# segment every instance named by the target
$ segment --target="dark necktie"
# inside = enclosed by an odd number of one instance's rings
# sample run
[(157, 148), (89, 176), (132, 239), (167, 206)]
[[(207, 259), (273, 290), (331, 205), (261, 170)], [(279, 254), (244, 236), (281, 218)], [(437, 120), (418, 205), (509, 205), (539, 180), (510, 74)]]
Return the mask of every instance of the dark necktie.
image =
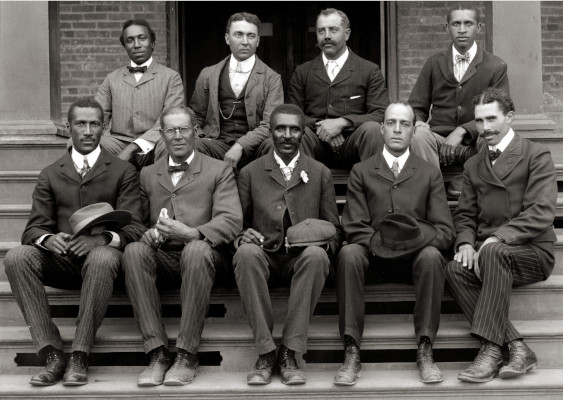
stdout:
[(127, 67), (129, 71), (129, 72), (134, 73), (142, 73), (146, 72), (147, 68), (146, 66), (137, 67), (133, 67), (129, 66)]
[(170, 173), (184, 171), (188, 170), (188, 163), (186, 162), (184, 162), (179, 165), (169, 166), (168, 167), (168, 172)]
[(87, 159), (85, 155), (84, 157), (83, 168), (80, 169), (79, 173), (82, 179), (83, 179), (90, 170), (90, 167)]
[(491, 150), (489, 150), (489, 157), (491, 161), (493, 161), (497, 159), (500, 156), (501, 152), (501, 151), (497, 149), (493, 151)]

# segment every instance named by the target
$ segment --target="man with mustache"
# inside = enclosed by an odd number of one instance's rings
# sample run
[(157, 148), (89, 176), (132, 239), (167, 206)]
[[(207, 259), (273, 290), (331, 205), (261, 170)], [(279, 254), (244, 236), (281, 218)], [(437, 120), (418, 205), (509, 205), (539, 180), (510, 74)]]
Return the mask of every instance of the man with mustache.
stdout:
[[(448, 49), (433, 55), (425, 62), (408, 101), (413, 108), (417, 119), (415, 132), (411, 146), (413, 153), (435, 166), (462, 165), (466, 160), (477, 152), (477, 129), (473, 116), (472, 98), (490, 87), (499, 87), (509, 93), (509, 85), (507, 73), (507, 65), (498, 57), (484, 50), (475, 40), (481, 29), (479, 11), (473, 4), (461, 3), (448, 11), (446, 27), (453, 43)], [(461, 176), (449, 182), (448, 195), (454, 198), (459, 197), (461, 188)]]
[[(453, 219), (457, 234), (454, 259), (446, 266), (446, 276), (451, 286), (451, 292), (471, 324), (471, 335), (481, 340), (481, 348), (472, 365), (457, 376), (460, 381), (477, 383), (491, 381), (497, 374), (503, 379), (517, 377), (538, 366), (536, 355), (524, 342), (522, 336), (508, 319), (511, 288), (516, 285), (523, 285), (547, 279), (554, 268), (554, 244), (556, 237), (553, 228), (557, 195), (556, 173), (550, 151), (544, 146), (521, 137), (511, 129), (515, 110), (511, 99), (504, 90), (493, 88), (485, 91), (473, 99), (476, 128), (485, 144), (478, 154), (465, 163), (463, 175), (463, 190)], [(503, 367), (502, 347), (509, 349), (509, 363)]]
[[(297, 106), (285, 104), (274, 108), (270, 118), (270, 128), (275, 148), (272, 152), (254, 161), (241, 170), (238, 182), (244, 217), (244, 230), (235, 241), (236, 253), (233, 260), (237, 284), (253, 333), (256, 349), (259, 355), (253, 370), (248, 374), (247, 381), (248, 385), (264, 385), (270, 383), (275, 367), (279, 366), (283, 385), (305, 384), (305, 374), (297, 366), (295, 352), (306, 353), (309, 321), (329, 272), (330, 261), (341, 245), (342, 239), (331, 173), (327, 167), (300, 152), (299, 148), (304, 127), (304, 114)], [(272, 336), (274, 317), (268, 287), (273, 282), (291, 285), (287, 314), (277, 358), (275, 353), (276, 345)]]
[(303, 153), (332, 167), (349, 168), (355, 163), (368, 158), (381, 148), (383, 144), (379, 132), (385, 109), (390, 102), (384, 79), (378, 66), (372, 62), (362, 59), (351, 51), (346, 44), (351, 32), (349, 19), (342, 11), (329, 7), (319, 13), (316, 23), (316, 35), (321, 54), (314, 59), (297, 67), (292, 77), (288, 91), (289, 102), (300, 107), (306, 115), (305, 128), (301, 148)]
[(190, 105), (195, 111), (200, 129), (196, 141), (196, 149), (202, 153), (227, 162), (234, 168), (241, 167), (253, 160), (262, 142), (269, 137), (269, 116), (275, 106), (283, 103), (283, 90), (280, 75), (267, 66), (255, 54), (260, 41), (261, 22), (256, 15), (245, 12), (232, 14), (227, 23), (225, 40), (231, 51), (231, 55), (214, 65), (203, 69), (198, 77)]

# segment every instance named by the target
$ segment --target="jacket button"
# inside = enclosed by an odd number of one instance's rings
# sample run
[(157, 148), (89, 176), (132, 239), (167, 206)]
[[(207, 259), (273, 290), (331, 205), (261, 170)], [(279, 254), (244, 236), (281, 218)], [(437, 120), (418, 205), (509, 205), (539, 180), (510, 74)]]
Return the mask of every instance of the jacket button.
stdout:
[(460, 110), (463, 108), (460, 106), (458, 106), (457, 109)]
[(176, 196), (174, 193), (170, 196), (173, 198), (177, 197)]
[(281, 230), (279, 226), (276, 226), (275, 229), (276, 231), (280, 231)]
[(332, 104), (329, 104), (328, 107), (331, 108), (333, 107)]
[(398, 186), (399, 185), (393, 185), (393, 187), (395, 190)]
[(281, 206), (277, 206), (276, 209), (277, 211), (278, 209), (278, 211), (282, 209), (282, 207)]
[(392, 208), (388, 208), (387, 212), (390, 213), (394, 212), (393, 211), (393, 209)]

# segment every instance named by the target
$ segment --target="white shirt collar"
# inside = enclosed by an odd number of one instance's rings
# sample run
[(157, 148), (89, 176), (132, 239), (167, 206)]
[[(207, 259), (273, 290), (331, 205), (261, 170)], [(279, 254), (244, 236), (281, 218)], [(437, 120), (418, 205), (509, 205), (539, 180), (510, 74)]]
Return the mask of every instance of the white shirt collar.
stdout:
[[(474, 42), (472, 46), (467, 52), (469, 55), (470, 59), (468, 60), (470, 64), (473, 60), (477, 52), (477, 44), (474, 40)], [(453, 53), (452, 51), (453, 59), (453, 65), (457, 64), (457, 61), (456, 56), (462, 54), (457, 51), (457, 50), (453, 44), (452, 45)]]
[(151, 64), (153, 59), (152, 56), (147, 60), (147, 61), (140, 65), (138, 65), (134, 62), (131, 59), (130, 61), (130, 65), (133, 67), (139, 67), (146, 66), (148, 70), (148, 68)]
[[(253, 55), (252, 56), (245, 60), (240, 62), (243, 73), (247, 73), (251, 71), (252, 71), (256, 61), (256, 57), (257, 56)], [(234, 71), (235, 70), (236, 70), (237, 65), (237, 61), (231, 53), (229, 64), (229, 68)]]
[[(192, 161), (194, 157), (195, 153), (196, 152), (192, 150), (192, 152), (190, 156), (185, 160), (187, 162), (188, 166)], [(168, 162), (169, 166), (175, 166), (183, 164), (181, 163), (175, 163), (169, 155), (169, 157)]]
[[(347, 59), (349, 55), (349, 51), (347, 47), (344, 53), (337, 59), (336, 60), (332, 60), (330, 61), (335, 61), (340, 68), (342, 68)], [(323, 65), (327, 66), (326, 65), (329, 60), (327, 58), (324, 53), (321, 52), (323, 61)]]
[(77, 168), (82, 169), (84, 165), (84, 156), (88, 160), (88, 164), (90, 168), (94, 165), (98, 158), (101, 152), (101, 148), (99, 144), (93, 151), (86, 155), (79, 153), (73, 146), (71, 152), (71, 157), (73, 161)]
[(508, 132), (496, 146), (488, 146), (489, 150), (499, 149), (502, 153), (507, 147), (510, 143), (514, 137), (514, 132), (511, 127)]
[(392, 169), (393, 161), (397, 158), (398, 160), (399, 166), (399, 170), (400, 172), (403, 168), (410, 154), (410, 152), (408, 148), (407, 149), (401, 156), (397, 157), (396, 157), (393, 155), (389, 152), (385, 146), (384, 145), (383, 151), (383, 155), (390, 169), (391, 167)]
[(300, 154), (300, 152), (298, 151), (295, 157), (291, 160), (289, 164), (286, 165), (282, 159), (277, 154), (275, 150), (274, 151), (274, 158), (281, 168), (287, 167), (292, 168), (294, 169), (299, 158)]

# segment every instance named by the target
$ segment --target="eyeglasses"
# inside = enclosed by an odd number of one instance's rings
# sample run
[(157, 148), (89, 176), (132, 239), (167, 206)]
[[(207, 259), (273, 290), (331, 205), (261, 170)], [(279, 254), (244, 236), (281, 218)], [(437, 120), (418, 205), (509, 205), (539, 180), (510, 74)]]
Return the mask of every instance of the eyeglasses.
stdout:
[(165, 130), (164, 131), (165, 135), (170, 136), (170, 137), (175, 136), (176, 132), (178, 132), (182, 135), (186, 135), (192, 132), (194, 130), (190, 127), (185, 127), (187, 126), (183, 127), (169, 128)]

